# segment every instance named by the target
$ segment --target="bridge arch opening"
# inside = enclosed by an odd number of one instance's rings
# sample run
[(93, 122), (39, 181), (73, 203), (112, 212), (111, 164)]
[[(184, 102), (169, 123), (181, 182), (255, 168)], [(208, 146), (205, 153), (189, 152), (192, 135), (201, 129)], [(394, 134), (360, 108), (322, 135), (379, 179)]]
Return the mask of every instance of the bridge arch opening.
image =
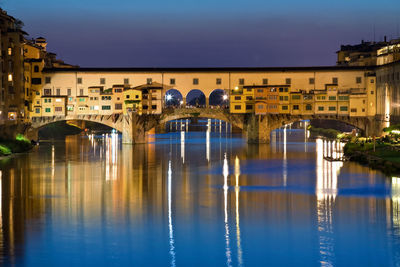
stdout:
[(216, 89), (212, 91), (209, 96), (209, 105), (215, 107), (217, 106), (222, 107), (227, 107), (228, 103), (228, 96), (224, 89)]
[(165, 107), (179, 107), (184, 104), (183, 101), (183, 97), (181, 93), (176, 89), (170, 89), (166, 91), (165, 96)]
[(191, 92), (190, 90), (186, 96), (186, 106), (191, 107), (205, 107), (206, 105), (206, 97), (204, 93), (201, 90), (197, 89), (192, 89)]

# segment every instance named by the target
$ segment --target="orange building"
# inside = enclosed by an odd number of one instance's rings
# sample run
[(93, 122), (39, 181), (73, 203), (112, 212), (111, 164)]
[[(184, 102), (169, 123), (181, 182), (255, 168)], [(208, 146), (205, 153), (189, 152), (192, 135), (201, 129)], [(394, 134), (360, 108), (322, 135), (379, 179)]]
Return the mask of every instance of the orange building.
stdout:
[(254, 92), (255, 106), (255, 114), (275, 114), (279, 113), (279, 93), (277, 87), (278, 86), (268, 85), (263, 85), (261, 86), (252, 86)]

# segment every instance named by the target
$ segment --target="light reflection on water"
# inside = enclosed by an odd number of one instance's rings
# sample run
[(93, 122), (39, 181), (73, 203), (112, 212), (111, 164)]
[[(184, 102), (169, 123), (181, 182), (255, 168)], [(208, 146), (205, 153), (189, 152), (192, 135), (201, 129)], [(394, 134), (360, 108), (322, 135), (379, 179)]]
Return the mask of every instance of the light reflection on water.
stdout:
[(400, 237), (399, 226), (400, 178), (388, 178), (355, 163), (325, 160), (324, 156), (340, 160), (343, 147), (340, 143), (309, 139), (309, 132), (304, 128), (297, 130), (285, 127), (272, 133), (270, 145), (247, 145), (241, 137), (224, 131), (222, 126), (208, 124), (206, 132), (187, 132), (180, 130), (174, 133), (153, 136), (154, 141), (146, 145), (122, 145), (120, 136), (112, 134), (102, 136), (68, 137), (64, 142), (44, 143), (34, 152), (2, 161), (0, 167), (0, 249), (3, 263), (22, 265), (100, 265), (201, 265), (237, 266), (254, 265), (290, 266), (297, 265), (324, 266), (347, 265), (396, 265), (399, 259)]

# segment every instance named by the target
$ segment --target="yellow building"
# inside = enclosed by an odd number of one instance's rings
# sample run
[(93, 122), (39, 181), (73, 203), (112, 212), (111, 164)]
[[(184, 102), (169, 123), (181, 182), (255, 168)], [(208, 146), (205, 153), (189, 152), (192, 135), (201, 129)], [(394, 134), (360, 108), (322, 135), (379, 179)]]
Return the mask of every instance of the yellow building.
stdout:
[(291, 89), (289, 85), (280, 85), (279, 88), (279, 113), (284, 114), (290, 114), (290, 91)]
[(123, 111), (125, 115), (129, 112), (137, 112), (140, 116), (142, 113), (142, 91), (140, 90), (136, 90), (131, 88), (127, 88), (124, 90), (123, 103)]
[(235, 87), (235, 89), (231, 90), (230, 101), (230, 112), (233, 113), (253, 113), (254, 111), (254, 103), (255, 105), (254, 96), (254, 90), (253, 88)]

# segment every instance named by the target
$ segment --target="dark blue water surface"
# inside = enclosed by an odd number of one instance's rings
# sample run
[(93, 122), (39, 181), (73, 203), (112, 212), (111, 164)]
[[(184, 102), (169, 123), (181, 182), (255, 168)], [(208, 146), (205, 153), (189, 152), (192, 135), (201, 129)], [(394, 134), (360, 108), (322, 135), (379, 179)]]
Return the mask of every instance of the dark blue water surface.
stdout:
[(272, 133), (270, 145), (248, 145), (240, 135), (215, 132), (177, 132), (152, 136), (149, 145), (123, 145), (119, 135), (67, 137), (65, 141), (44, 142), (32, 152), (1, 160), (1, 177), (0, 260), (3, 265), (32, 266), (295, 266), (397, 266), (400, 259), (400, 233), (399, 228), (400, 178), (388, 177), (355, 163), (323, 160), (324, 155), (340, 158), (341, 144), (308, 138), (307, 131), (283, 129)]

